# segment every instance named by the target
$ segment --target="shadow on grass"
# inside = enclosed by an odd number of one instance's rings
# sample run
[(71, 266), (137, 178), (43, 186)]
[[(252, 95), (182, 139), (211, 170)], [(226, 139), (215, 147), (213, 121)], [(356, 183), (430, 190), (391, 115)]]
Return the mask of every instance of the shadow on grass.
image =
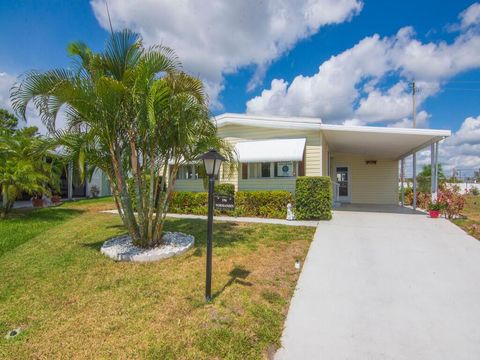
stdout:
[[(254, 226), (242, 226), (241, 224), (228, 222), (214, 223), (213, 242), (214, 247), (229, 247), (240, 242), (248, 242), (254, 240), (252, 235), (254, 234), (256, 230)], [(189, 219), (177, 219), (173, 220), (168, 220), (165, 225), (165, 230), (181, 232), (195, 236), (195, 241), (196, 255), (201, 256), (201, 252), (197, 252), (206, 246), (207, 228), (207, 223), (205, 220)]]
[[(219, 248), (229, 247), (241, 242), (245, 243), (252, 242), (256, 238), (253, 235), (256, 230), (253, 226), (243, 226), (236, 223), (223, 223), (214, 223), (213, 246)], [(192, 256), (202, 257), (206, 244), (207, 223), (205, 220), (191, 219), (170, 219), (166, 221), (164, 231), (180, 232), (194, 236), (195, 240), (194, 250)], [(104, 242), (121, 234), (118, 234), (99, 241), (90, 243), (83, 243), (84, 246), (93, 250), (99, 251)], [(121, 229), (127, 232), (123, 224), (117, 224), (115, 225), (107, 225), (106, 228), (111, 229)]]
[(49, 208), (43, 208), (41, 209), (19, 209), (15, 210), (4, 219), (0, 219), (0, 256), (27, 242), (42, 233), (56, 226), (60, 226), (72, 218), (84, 212), (79, 209)]
[(250, 271), (241, 266), (235, 266), (230, 272), (229, 274), (230, 278), (221, 289), (216, 292), (212, 295), (212, 299), (214, 299), (220, 295), (230, 286), (235, 283), (245, 286), (250, 286), (254, 285), (250, 282), (244, 280), (249, 276), (250, 272)]

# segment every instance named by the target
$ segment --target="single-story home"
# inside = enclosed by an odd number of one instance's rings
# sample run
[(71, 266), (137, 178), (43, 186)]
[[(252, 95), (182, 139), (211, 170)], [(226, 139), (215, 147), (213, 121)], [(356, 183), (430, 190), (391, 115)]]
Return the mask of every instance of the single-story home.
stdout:
[[(335, 201), (341, 203), (366, 204), (398, 204), (399, 200), (399, 173), (405, 158), (427, 147), (432, 148), (432, 163), (434, 167), (438, 160), (438, 143), (452, 134), (449, 130), (336, 125), (325, 124), (318, 118), (244, 115), (226, 113), (215, 118), (219, 135), (231, 143), (235, 148), (239, 162), (238, 171), (228, 177), (221, 171), (219, 182), (235, 184), (236, 190), (286, 190), (295, 193), (296, 176), (330, 176), (335, 186), (334, 193)], [(199, 177), (196, 165), (185, 165), (179, 170), (175, 187), (177, 191), (204, 191), (203, 182)], [(432, 184), (433, 193), (436, 185)]]

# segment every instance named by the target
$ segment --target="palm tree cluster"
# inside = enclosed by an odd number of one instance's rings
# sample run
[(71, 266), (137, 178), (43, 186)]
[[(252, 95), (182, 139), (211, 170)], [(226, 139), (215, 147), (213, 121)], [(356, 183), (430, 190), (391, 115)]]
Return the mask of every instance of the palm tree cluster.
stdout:
[(36, 127), (29, 127), (17, 130), (7, 129), (0, 126), (5, 131), (0, 131), (0, 190), (2, 197), (2, 202), (0, 206), (0, 215), (3, 219), (12, 210), (15, 200), (23, 193), (27, 193), (33, 195), (41, 195), (58, 189), (61, 169), (63, 168), (61, 158), (53, 152), (55, 145), (52, 141), (45, 139), (38, 135)]
[[(28, 104), (33, 103), (47, 127), (61, 142), (67, 155), (73, 158), (81, 171), (86, 161), (91, 168), (99, 168), (108, 176), (119, 213), (135, 245), (146, 247), (155, 246), (161, 242), (164, 220), (174, 186), (177, 171), (182, 164), (194, 162), (197, 156), (211, 147), (216, 147), (231, 160), (234, 155), (228, 145), (216, 136), (216, 125), (211, 121), (204, 87), (202, 81), (183, 72), (180, 62), (172, 49), (162, 46), (145, 47), (140, 36), (128, 30), (110, 35), (103, 52), (95, 53), (83, 42), (72, 42), (68, 48), (69, 54), (75, 59), (73, 68), (52, 70), (44, 73), (33, 72), (25, 74), (23, 80), (12, 89), (11, 100), (16, 113), (25, 119)], [(55, 131), (55, 122), (61, 112), (68, 124), (64, 130)]]

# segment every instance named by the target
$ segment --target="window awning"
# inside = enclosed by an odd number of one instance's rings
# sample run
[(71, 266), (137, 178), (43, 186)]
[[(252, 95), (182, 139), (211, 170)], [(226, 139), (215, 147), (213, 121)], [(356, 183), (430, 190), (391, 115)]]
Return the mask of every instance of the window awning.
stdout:
[(235, 147), (238, 157), (239, 162), (246, 163), (266, 162), (287, 161), (302, 161), (306, 140), (305, 138), (300, 138), (298, 139), (278, 139), (255, 141), (250, 141), (237, 143)]

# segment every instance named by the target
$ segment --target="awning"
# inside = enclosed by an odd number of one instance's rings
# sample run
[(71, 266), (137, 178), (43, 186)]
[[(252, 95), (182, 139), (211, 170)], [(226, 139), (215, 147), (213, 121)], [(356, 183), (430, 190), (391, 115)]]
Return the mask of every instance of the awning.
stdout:
[(302, 161), (306, 140), (305, 138), (300, 138), (298, 139), (279, 139), (256, 141), (250, 141), (237, 143), (235, 147), (238, 157), (239, 162), (246, 163), (265, 162), (288, 161)]

